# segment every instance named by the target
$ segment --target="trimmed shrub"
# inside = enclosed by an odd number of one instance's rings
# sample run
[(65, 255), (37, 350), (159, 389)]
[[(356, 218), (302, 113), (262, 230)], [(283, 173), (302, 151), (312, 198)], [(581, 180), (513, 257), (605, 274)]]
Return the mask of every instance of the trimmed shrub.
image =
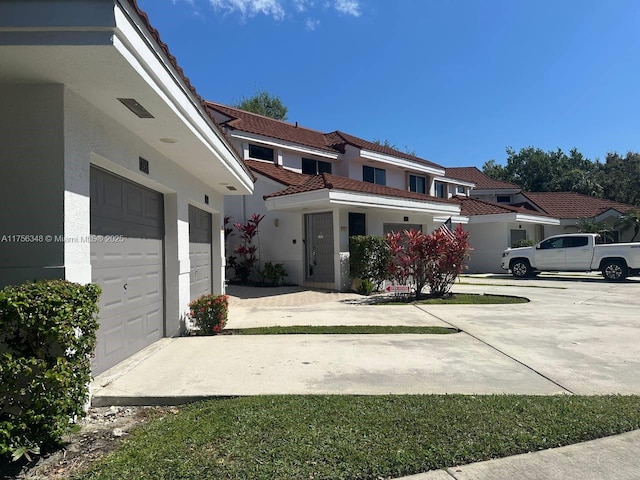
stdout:
[(520, 240), (515, 241), (511, 248), (528, 247), (533, 246), (537, 243), (533, 240), (520, 239)]
[(276, 286), (284, 284), (284, 280), (288, 275), (284, 267), (283, 263), (274, 263), (267, 261), (264, 265), (263, 269), (258, 271), (259, 276), (262, 282), (268, 285)]
[(204, 295), (193, 301), (189, 304), (190, 312), (190, 316), (196, 328), (194, 330), (197, 335), (214, 335), (222, 331), (226, 324), (228, 317), (228, 295), (213, 295)]
[(366, 235), (368, 236), (353, 236), (349, 238), (350, 264), (350, 278), (357, 279), (367, 280), (374, 284), (378, 290), (382, 283), (387, 277), (388, 264), (390, 259), (390, 254), (389, 249), (384, 238), (376, 236)]
[(90, 360), (95, 348), (98, 306), (101, 289), (96, 285), (82, 285), (61, 280), (53, 280), (6, 287), (0, 293), (0, 458), (12, 455), (15, 459), (58, 445), (76, 417), (84, 415), (83, 408), (88, 399), (91, 376)]

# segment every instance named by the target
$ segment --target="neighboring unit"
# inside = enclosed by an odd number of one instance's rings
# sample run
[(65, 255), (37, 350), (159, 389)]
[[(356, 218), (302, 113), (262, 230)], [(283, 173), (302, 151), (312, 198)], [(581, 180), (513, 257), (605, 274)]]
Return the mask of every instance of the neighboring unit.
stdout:
[(221, 230), (225, 195), (252, 193), (254, 179), (231, 143), (209, 115), (200, 98), (134, 0), (60, 0), (56, 1), (8, 0), (0, 2), (0, 126), (5, 140), (0, 145), (0, 204), (0, 287), (36, 279), (60, 278), (82, 283), (97, 282), (103, 289), (94, 373), (99, 373), (160, 338), (179, 334), (189, 300), (202, 293), (224, 293), (224, 257)]
[(531, 276), (540, 271), (601, 271), (605, 279), (612, 281), (620, 281), (626, 278), (640, 273), (640, 243), (597, 244), (598, 234), (570, 234), (553, 236), (532, 247), (524, 247), (504, 250), (500, 267), (504, 270), (511, 270), (514, 277), (522, 278)]

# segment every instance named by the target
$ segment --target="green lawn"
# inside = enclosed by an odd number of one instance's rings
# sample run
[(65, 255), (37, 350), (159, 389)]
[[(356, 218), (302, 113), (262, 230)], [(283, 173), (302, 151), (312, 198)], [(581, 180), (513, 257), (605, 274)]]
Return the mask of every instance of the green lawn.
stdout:
[(459, 333), (458, 329), (435, 326), (386, 326), (368, 325), (346, 326), (306, 326), (284, 326), (262, 327), (235, 329), (224, 329), (223, 334), (240, 335), (270, 335), (293, 334), (442, 334)]
[(268, 396), (210, 400), (184, 407), (179, 413), (155, 420), (135, 431), (111, 454), (78, 479), (333, 479), (373, 479), (394, 477), (483, 460), (565, 445), (640, 428), (640, 396), (577, 397), (573, 396), (483, 396), (437, 395), (433, 396)]
[(465, 304), (469, 305), (476, 304), (509, 304), (528, 303), (530, 300), (524, 297), (500, 295), (482, 294), (464, 294), (454, 293), (448, 296), (440, 298), (434, 297), (426, 297), (419, 300), (415, 301), (413, 296), (407, 299), (403, 298), (387, 297), (381, 297), (374, 302), (374, 304), (383, 305), (405, 305), (409, 303), (414, 304)]

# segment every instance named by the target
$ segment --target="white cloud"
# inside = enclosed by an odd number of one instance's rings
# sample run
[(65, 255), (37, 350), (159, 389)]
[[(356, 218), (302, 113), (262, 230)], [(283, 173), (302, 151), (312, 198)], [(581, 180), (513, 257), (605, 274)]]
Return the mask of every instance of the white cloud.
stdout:
[(333, 11), (342, 15), (361, 16), (361, 0), (169, 0), (176, 6), (182, 4), (190, 7), (193, 13), (203, 18), (201, 5), (207, 3), (215, 10), (226, 14), (238, 14), (243, 20), (260, 15), (271, 17), (276, 20), (282, 20), (287, 17), (292, 18), (298, 15), (306, 17), (304, 24), (308, 30), (315, 30), (321, 22), (314, 17), (330, 14)]
[(307, 11), (308, 8), (310, 8), (314, 7), (314, 0), (292, 0), (292, 4), (293, 3), (295, 8), (298, 12), (302, 12)]
[(337, 11), (344, 14), (352, 15), (356, 17), (359, 17), (361, 13), (360, 10), (359, 0), (335, 0), (334, 6)]
[(308, 18), (307, 18), (305, 23), (308, 31), (313, 31), (319, 26), (320, 22), (318, 19)]
[(277, 20), (281, 20), (285, 17), (285, 13), (284, 9), (278, 0), (209, 0), (210, 3), (214, 8), (224, 10), (230, 13), (238, 12), (244, 17), (248, 16), (251, 17), (257, 14), (263, 14), (272, 17)]

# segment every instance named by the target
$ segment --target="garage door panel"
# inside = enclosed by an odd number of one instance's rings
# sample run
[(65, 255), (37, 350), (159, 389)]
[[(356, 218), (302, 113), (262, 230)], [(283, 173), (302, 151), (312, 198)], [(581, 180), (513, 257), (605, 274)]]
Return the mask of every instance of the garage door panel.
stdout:
[(99, 373), (163, 337), (164, 310), (163, 239), (164, 235), (162, 195), (93, 167), (91, 173), (91, 231), (93, 235), (122, 236), (122, 241), (92, 242), (91, 247), (92, 280), (102, 286), (103, 292), (100, 304), (100, 321), (93, 372)]
[(190, 298), (193, 300), (201, 296), (212, 292), (212, 215), (191, 205), (189, 207), (189, 249), (191, 269), (190, 272)]

